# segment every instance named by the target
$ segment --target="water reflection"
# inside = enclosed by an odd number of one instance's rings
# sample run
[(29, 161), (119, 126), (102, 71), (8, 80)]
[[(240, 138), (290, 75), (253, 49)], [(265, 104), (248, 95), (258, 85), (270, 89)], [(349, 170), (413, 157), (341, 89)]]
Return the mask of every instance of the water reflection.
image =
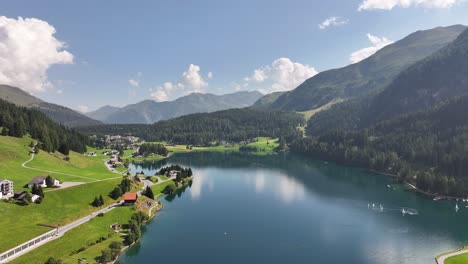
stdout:
[(278, 193), (280, 197), (283, 202), (288, 203), (299, 200), (303, 200), (304, 198), (305, 193), (304, 186), (301, 182), (297, 181), (295, 178), (287, 176), (288, 175), (281, 175), (280, 179), (278, 182)]
[[(256, 263), (283, 263), (289, 259), (284, 256), (295, 256), (290, 261), (294, 263), (310, 263), (313, 258), (318, 262), (327, 263), (361, 263), (408, 263), (429, 263), (436, 254), (468, 242), (468, 232), (464, 232), (468, 211), (464, 207), (456, 214), (453, 203), (441, 201), (437, 202), (419, 197), (414, 194), (386, 187), (393, 179), (350, 168), (342, 167), (319, 161), (304, 160), (296, 156), (262, 157), (244, 155), (215, 153), (192, 153), (172, 156), (167, 163), (192, 167), (195, 176), (192, 187), (165, 198), (172, 203), (164, 210), (172, 210), (159, 219), (168, 219), (164, 224), (155, 226), (154, 237), (164, 237), (171, 243), (177, 242), (167, 238), (174, 236), (182, 240), (191, 239), (198, 242), (180, 250), (189, 251), (186, 261), (198, 260), (202, 262), (210, 259), (199, 255), (220, 252), (219, 256), (229, 257), (231, 262), (218, 259), (218, 263), (236, 263), (231, 257), (235, 247), (253, 259), (239, 258), (237, 263), (254, 263), (255, 255), (263, 252)], [(162, 260), (170, 261), (173, 247), (165, 241), (157, 245), (163, 248), (157, 253), (163, 255)], [(158, 163), (136, 165), (135, 169), (155, 170), (166, 164)], [(327, 252), (339, 247), (342, 258)], [(227, 230), (229, 234), (228, 239), (218, 236)], [(410, 209), (420, 213), (409, 216), (406, 212)], [(145, 253), (149, 256), (153, 249), (149, 246)], [(183, 228), (195, 223), (197, 228)], [(374, 202), (376, 210), (369, 209)], [(279, 258), (267, 259), (274, 254)], [(281, 242), (275, 242), (278, 237), (282, 237)], [(185, 218), (190, 218), (190, 222), (184, 222)], [(405, 215), (400, 211), (405, 207)], [(169, 227), (173, 228), (165, 234)], [(293, 241), (283, 241), (289, 238)], [(145, 260), (151, 260), (153, 255)], [(178, 222), (184, 223), (176, 226)]]

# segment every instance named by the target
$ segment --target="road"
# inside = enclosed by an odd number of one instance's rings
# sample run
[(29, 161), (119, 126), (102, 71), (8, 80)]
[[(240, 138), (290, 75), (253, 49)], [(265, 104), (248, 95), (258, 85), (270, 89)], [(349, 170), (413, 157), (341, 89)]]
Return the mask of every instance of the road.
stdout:
[(468, 249), (463, 249), (458, 251), (445, 254), (440, 256), (436, 258), (436, 263), (439, 264), (444, 264), (446, 260), (447, 259), (451, 257), (459, 255), (468, 253)]
[[(123, 201), (119, 202), (106, 207), (77, 220), (61, 227), (57, 227), (57, 233), (51, 237), (46, 240), (40, 239), (44, 234), (30, 240), (5, 252), (10, 252), (23, 245), (27, 245), (31, 242), (39, 239), (40, 241), (39, 243), (32, 245), (27, 246), (29, 247), (23, 249), (7, 259), (2, 261), (1, 263), (6, 263), (39, 247), (64, 235), (68, 231), (85, 223), (97, 216), (101, 213), (106, 213), (115, 208), (122, 205)], [(6, 253), (2, 253), (2, 255)]]
[[(91, 180), (91, 182), (85, 182), (81, 184), (89, 184), (89, 183), (105, 181), (121, 178), (121, 176), (99, 180), (92, 178), (84, 176), (74, 174), (59, 172), (50, 170), (46, 170), (38, 168), (31, 167), (27, 165), (30, 162), (34, 159), (35, 155), (34, 153), (31, 153), (31, 158), (20, 165), (23, 167), (27, 169), (54, 174), (69, 176), (79, 178), (88, 179), (86, 180)], [(56, 191), (64, 189), (64, 188), (60, 187), (62, 188), (58, 188), (50, 190), (45, 191), (45, 192), (49, 192)], [(65, 187), (69, 187), (76, 186), (76, 183), (75, 185), (71, 184), (73, 185), (68, 185)], [(119, 172), (113, 171), (115, 173), (120, 174)]]
[[(115, 208), (122, 205), (124, 201), (119, 201), (119, 202), (108, 206), (75, 221), (65, 225), (56, 229), (57, 233), (53, 236), (45, 240), (39, 239), (40, 238), (44, 236), (44, 234), (41, 235), (2, 253), (0, 255), (4, 255), (6, 252), (17, 251), (18, 246), (23, 248), (18, 252), (4, 260), (0, 261), (0, 263), (8, 262), (30, 251), (47, 243), (63, 236), (66, 232), (87, 222), (101, 213), (106, 213)], [(22, 164), (22, 167), (29, 169), (51, 173), (72, 176), (76, 177), (87, 178), (87, 177), (65, 173), (58, 172), (29, 167), (28, 168), (27, 164), (34, 159), (34, 154), (31, 154), (31, 158), (27, 161)], [(156, 185), (174, 179), (174, 177), (163, 180), (160, 177), (154, 176), (158, 178), (158, 183), (153, 183), (152, 181), (145, 179), (142, 180), (144, 186), (137, 192), (140, 196), (142, 192), (148, 186)], [(27, 245), (38, 239), (41, 241), (37, 244), (31, 245)], [(99, 180), (91, 179), (95, 182), (105, 180)]]

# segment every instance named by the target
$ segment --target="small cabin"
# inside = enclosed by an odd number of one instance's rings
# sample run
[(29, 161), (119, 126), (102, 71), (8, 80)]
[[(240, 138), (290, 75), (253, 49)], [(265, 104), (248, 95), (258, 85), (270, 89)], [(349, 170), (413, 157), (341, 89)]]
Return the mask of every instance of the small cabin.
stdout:
[(138, 197), (137, 193), (126, 193), (126, 195), (125, 193), (123, 197), (124, 201), (124, 204), (127, 205), (132, 205), (136, 202)]

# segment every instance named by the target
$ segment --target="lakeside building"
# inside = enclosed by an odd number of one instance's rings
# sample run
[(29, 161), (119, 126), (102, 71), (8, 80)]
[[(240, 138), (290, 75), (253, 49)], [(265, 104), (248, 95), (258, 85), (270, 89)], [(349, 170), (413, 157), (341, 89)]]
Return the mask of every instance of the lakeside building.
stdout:
[(135, 204), (135, 201), (136, 203), (138, 197), (137, 193), (125, 193), (123, 197), (124, 201), (124, 205), (131, 205)]

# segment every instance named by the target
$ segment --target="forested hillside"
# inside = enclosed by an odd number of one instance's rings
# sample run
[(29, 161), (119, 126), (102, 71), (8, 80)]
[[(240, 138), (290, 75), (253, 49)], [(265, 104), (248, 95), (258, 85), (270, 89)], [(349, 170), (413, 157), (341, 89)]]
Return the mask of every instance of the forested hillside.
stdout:
[(419, 188), (436, 193), (463, 196), (468, 194), (468, 114), (468, 95), (460, 98), (455, 98), (429, 110), (402, 116), (398, 118), (380, 123), (367, 129), (352, 131), (338, 130), (325, 132), (317, 136), (311, 136), (307, 138), (297, 138), (291, 145), (292, 150), (315, 158), (332, 160), (344, 164), (363, 167), (397, 175), (403, 180), (416, 184)]
[(75, 111), (66, 107), (46, 102), (38, 98), (33, 96), (18, 88), (6, 85), (0, 85), (0, 99), (4, 100), (19, 106), (35, 109), (45, 114), (54, 121), (60, 124), (70, 127), (84, 126), (97, 125), (101, 123)]
[(277, 137), (281, 136), (289, 138), (296, 136), (301, 133), (297, 131), (296, 126), (305, 124), (304, 118), (299, 114), (287, 112), (268, 111), (245, 108), (227, 110), (211, 113), (189, 115), (165, 121), (161, 121), (151, 125), (106, 125), (80, 128), (80, 130), (89, 135), (98, 134), (118, 134), (122, 135), (129, 134), (137, 136), (149, 141), (165, 141), (180, 144), (207, 145), (212, 142), (217, 141), (239, 142), (261, 136), (273, 137)]
[(317, 135), (326, 131), (337, 130), (349, 130), (369, 127), (380, 121), (384, 121), (405, 114), (424, 109), (431, 108), (445, 100), (468, 93), (468, 30), (465, 30), (456, 40), (432, 55), (414, 64), (397, 76), (395, 80), (380, 94), (353, 99), (332, 106), (329, 110), (320, 112), (309, 121), (307, 132), (312, 135)]
[(46, 151), (51, 152), (58, 150), (64, 154), (68, 155), (69, 149), (81, 153), (87, 150), (86, 149), (87, 137), (81, 134), (76, 131), (57, 124), (52, 121), (44, 114), (36, 110), (20, 107), (0, 99), (0, 119), (1, 135), (5, 136), (22, 137), (27, 134), (38, 141), (38, 147)]

